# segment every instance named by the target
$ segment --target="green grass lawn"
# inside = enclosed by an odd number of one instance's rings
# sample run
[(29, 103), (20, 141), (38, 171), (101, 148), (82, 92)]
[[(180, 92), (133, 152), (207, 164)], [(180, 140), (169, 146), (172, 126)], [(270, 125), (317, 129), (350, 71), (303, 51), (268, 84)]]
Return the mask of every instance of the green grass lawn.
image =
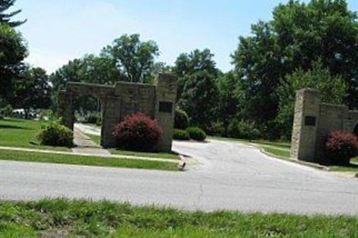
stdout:
[(172, 209), (164, 209), (152, 207), (135, 207), (128, 204), (113, 203), (105, 201), (99, 202), (64, 200), (44, 200), (36, 202), (12, 202), (0, 201), (0, 237), (102, 237), (161, 238), (174, 237), (197, 238), (256, 237), (305, 237), (309, 238), (344, 237), (358, 237), (358, 218), (341, 216), (307, 216), (276, 214), (246, 214), (235, 212), (214, 212), (210, 213), (181, 211)]
[(351, 172), (358, 173), (358, 157), (356, 157), (351, 160), (351, 164), (348, 166), (330, 166), (330, 170), (332, 171), (343, 172)]
[(97, 144), (100, 145), (101, 141), (101, 136), (90, 134), (85, 134), (89, 137), (90, 137), (91, 140)]
[(15, 147), (21, 147), (37, 149), (56, 150), (66, 151), (70, 151), (70, 148), (60, 147), (42, 146), (36, 138), (40, 131), (42, 126), (46, 126), (48, 122), (42, 121), (27, 120), (17, 119), (0, 119), (0, 146)]
[(139, 160), (127, 159), (107, 158), (91, 156), (92, 157), (86, 156), (68, 155), (45, 153), (30, 152), (16, 151), (4, 150), (0, 150), (0, 160), (24, 161), (29, 162), (34, 162), (55, 163), (62, 164), (85, 165), (92, 166), (115, 167), (133, 168), (144, 169), (166, 170), (177, 171), (177, 163), (154, 161)]
[(147, 157), (156, 158), (167, 159), (171, 159), (178, 160), (180, 159), (179, 155), (178, 155), (174, 153), (168, 153), (160, 152), (156, 153), (140, 152), (129, 151), (116, 149), (110, 149), (110, 153), (116, 155), (123, 155), (132, 156)]

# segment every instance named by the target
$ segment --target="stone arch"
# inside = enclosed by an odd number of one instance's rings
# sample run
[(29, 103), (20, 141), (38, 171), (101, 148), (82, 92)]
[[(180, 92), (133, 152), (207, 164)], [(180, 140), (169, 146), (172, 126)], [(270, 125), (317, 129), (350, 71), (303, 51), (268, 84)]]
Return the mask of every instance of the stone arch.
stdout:
[(158, 144), (158, 150), (163, 151), (171, 151), (174, 119), (174, 112), (177, 90), (176, 76), (171, 74), (159, 74), (156, 85), (122, 82), (118, 82), (114, 85), (106, 85), (88, 84), (71, 82), (67, 84), (66, 90), (59, 92), (58, 114), (62, 119), (62, 124), (73, 130), (75, 119), (73, 102), (79, 97), (85, 95), (90, 95), (101, 100), (102, 112), (101, 145), (106, 148), (116, 147), (116, 142), (113, 133), (114, 126), (127, 115), (137, 112), (142, 112), (156, 119), (163, 130), (163, 134)]
[[(75, 121), (75, 113), (74, 102), (79, 98), (85, 96), (90, 96), (98, 99), (101, 105), (105, 105), (108, 97), (114, 94), (114, 87), (112, 86), (99, 85), (93, 84), (89, 84), (69, 82), (65, 91), (61, 91), (59, 95), (59, 115), (61, 115), (63, 124), (72, 130), (73, 130)], [(104, 135), (104, 130), (102, 126), (101, 133), (101, 141)], [(102, 110), (102, 118), (104, 118), (103, 113), (104, 113)]]

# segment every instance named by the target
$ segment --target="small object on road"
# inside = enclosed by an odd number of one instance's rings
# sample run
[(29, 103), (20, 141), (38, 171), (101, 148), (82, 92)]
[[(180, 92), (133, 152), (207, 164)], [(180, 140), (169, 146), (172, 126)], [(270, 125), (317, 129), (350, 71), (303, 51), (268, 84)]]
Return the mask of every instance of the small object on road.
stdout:
[(184, 170), (186, 166), (186, 161), (182, 160), (179, 162), (178, 168), (179, 166), (179, 170), (184, 171)]

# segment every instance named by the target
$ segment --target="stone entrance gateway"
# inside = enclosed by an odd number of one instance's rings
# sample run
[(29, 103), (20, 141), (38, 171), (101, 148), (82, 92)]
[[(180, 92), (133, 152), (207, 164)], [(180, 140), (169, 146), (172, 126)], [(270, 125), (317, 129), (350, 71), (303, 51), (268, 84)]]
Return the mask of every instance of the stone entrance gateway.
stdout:
[(174, 125), (175, 105), (177, 90), (177, 81), (176, 76), (169, 74), (160, 74), (158, 78), (157, 85), (142, 84), (136, 83), (119, 82), (113, 86), (79, 83), (71, 82), (67, 84), (66, 90), (60, 92), (59, 97), (59, 115), (62, 119), (63, 124), (73, 130), (73, 126), (75, 121), (73, 103), (76, 98), (83, 96), (93, 96), (97, 98), (101, 101), (103, 117), (101, 132), (101, 145), (106, 148), (112, 148), (116, 146), (116, 141), (112, 134), (114, 126), (126, 116), (137, 112), (141, 112), (157, 120), (163, 130), (163, 134), (158, 146), (159, 151), (171, 151), (173, 130)]
[(331, 132), (335, 130), (341, 130), (354, 133), (358, 133), (358, 111), (349, 110), (347, 106), (331, 104), (321, 102), (320, 95), (318, 91), (311, 89), (302, 89), (297, 92), (296, 99), (291, 148), (291, 158), (312, 162), (317, 162), (317, 159), (323, 157), (322, 145), (326, 136)]

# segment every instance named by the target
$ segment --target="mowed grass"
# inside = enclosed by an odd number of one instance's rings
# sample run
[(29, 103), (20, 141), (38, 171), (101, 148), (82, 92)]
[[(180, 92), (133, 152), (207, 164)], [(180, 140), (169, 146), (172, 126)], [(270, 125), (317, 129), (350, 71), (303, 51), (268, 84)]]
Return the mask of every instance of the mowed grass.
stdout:
[(26, 120), (18, 119), (0, 119), (0, 146), (15, 147), (20, 147), (37, 149), (54, 150), (66, 151), (70, 151), (70, 149), (65, 147), (57, 147), (45, 146), (39, 144), (41, 143), (37, 140), (37, 136), (40, 132), (42, 126), (45, 126), (49, 123), (45, 121)]
[(146, 157), (155, 158), (166, 159), (179, 160), (180, 158), (178, 154), (172, 153), (168, 153), (160, 152), (156, 153), (144, 152), (138, 152), (130, 151), (115, 149), (110, 149), (110, 153), (116, 155), (124, 155), (131, 156)]
[(29, 162), (55, 163), (60, 164), (85, 165), (90, 166), (112, 167), (131, 168), (143, 169), (162, 170), (168, 170), (173, 171), (177, 170), (177, 164), (173, 163), (157, 161), (139, 160), (129, 159), (94, 157), (96, 156), (82, 156), (74, 155), (45, 153), (31, 152), (18, 151), (6, 150), (0, 150), (0, 160), (22, 161)]
[[(113, 149), (109, 149), (110, 153), (116, 155), (125, 155), (129, 156), (146, 157), (155, 158), (168, 159), (179, 160), (180, 158), (178, 154), (172, 153), (166, 153), (160, 152), (156, 153), (142, 152), (129, 151), (125, 150)], [(87, 134), (86, 135), (91, 138), (91, 140), (95, 142), (96, 144), (100, 144), (101, 138), (101, 137), (97, 135)]]
[(358, 237), (358, 218), (341, 216), (307, 216), (276, 214), (246, 214), (235, 212), (214, 212), (210, 213), (198, 212), (191, 212), (151, 207), (135, 207), (128, 204), (113, 203), (106, 201), (96, 202), (67, 200), (61, 199), (59, 200), (44, 200), (36, 202), (12, 202), (0, 201), (0, 231), (1, 237), (132, 237), (160, 238), (169, 237), (202, 238), (251, 237), (307, 237), (311, 238), (342, 237)]

